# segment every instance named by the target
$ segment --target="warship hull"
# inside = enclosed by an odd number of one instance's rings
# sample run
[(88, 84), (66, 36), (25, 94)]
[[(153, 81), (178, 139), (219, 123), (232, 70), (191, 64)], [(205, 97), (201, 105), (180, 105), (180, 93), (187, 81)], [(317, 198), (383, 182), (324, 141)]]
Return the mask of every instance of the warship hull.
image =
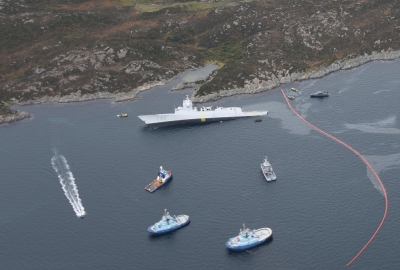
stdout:
[(151, 127), (162, 127), (184, 125), (194, 125), (225, 121), (242, 118), (267, 115), (269, 111), (244, 111), (239, 107), (217, 107), (215, 110), (210, 107), (203, 107), (199, 109), (193, 106), (192, 102), (187, 95), (187, 99), (183, 101), (183, 105), (175, 109), (174, 113), (148, 115), (142, 115), (138, 116), (145, 124)]
[(147, 126), (152, 127), (167, 127), (172, 126), (193, 125), (199, 125), (225, 121), (234, 120), (240, 118), (251, 117), (249, 116), (245, 116), (237, 117), (239, 116), (229, 117), (224, 117), (208, 118), (202, 119), (202, 118), (174, 120), (170, 121), (162, 121), (158, 122), (148, 121), (142, 119), (143, 116), (139, 116), (140, 120), (141, 119), (145, 122)]

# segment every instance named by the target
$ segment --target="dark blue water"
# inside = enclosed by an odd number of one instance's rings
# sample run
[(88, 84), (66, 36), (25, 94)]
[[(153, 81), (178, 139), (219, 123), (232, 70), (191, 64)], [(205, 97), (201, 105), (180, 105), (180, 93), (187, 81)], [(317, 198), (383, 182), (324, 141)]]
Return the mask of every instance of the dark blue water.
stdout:
[[(142, 114), (172, 112), (192, 90), (168, 91), (179, 82), (199, 73), (188, 73), (166, 85), (141, 93), (139, 101), (114, 104), (108, 100), (71, 104), (48, 104), (18, 108), (34, 114), (32, 119), (0, 127), (0, 214), (0, 261), (3, 269), (277, 269), (341, 269), (363, 247), (378, 226), (384, 212), (384, 198), (377, 182), (360, 159), (344, 147), (311, 129), (297, 118), (288, 108), (279, 89), (256, 95), (231, 97), (208, 105), (240, 106), (247, 110), (268, 109), (271, 113), (257, 124), (251, 118), (199, 126), (179, 127), (150, 130), (136, 116)], [(390, 62), (376, 62), (351, 70), (332, 74), (322, 79), (305, 81), (284, 87), (289, 94), (290, 87), (296, 87), (301, 91), (291, 103), (307, 120), (349, 144), (365, 156), (377, 170), (388, 192), (389, 210), (386, 222), (373, 242), (350, 267), (354, 269), (398, 269), (400, 265), (399, 250), (400, 184), (400, 105), (400, 60)], [(73, 174), (87, 215), (83, 220), (77, 218), (63, 191), (50, 162), (54, 149), (66, 157)], [(228, 251), (224, 243), (239, 232), (242, 222), (251, 228), (270, 227), (273, 231), (273, 240), (261, 246), (241, 253)], [(159, 237), (151, 237), (146, 228), (160, 219), (165, 207), (173, 214), (189, 214), (192, 222), (181, 230)], [(169, 185), (151, 194), (143, 189), (155, 177), (160, 164), (173, 172), (174, 178)], [(265, 182), (259, 167), (266, 154), (269, 158), (278, 177), (277, 182)], [(330, 91), (331, 97), (324, 99), (310, 99), (309, 95), (317, 90)], [(129, 118), (116, 118), (118, 113), (129, 113)]]

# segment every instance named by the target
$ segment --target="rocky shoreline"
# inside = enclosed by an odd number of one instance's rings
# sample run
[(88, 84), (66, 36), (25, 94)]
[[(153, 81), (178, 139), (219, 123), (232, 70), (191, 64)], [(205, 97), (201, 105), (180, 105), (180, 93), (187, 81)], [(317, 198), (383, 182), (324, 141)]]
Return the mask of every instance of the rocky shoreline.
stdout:
[(34, 100), (30, 100), (25, 102), (16, 102), (16, 104), (21, 105), (30, 105), (41, 104), (50, 102), (59, 103), (63, 103), (84, 102), (93, 100), (104, 99), (112, 99), (116, 102), (120, 102), (134, 100), (138, 99), (138, 94), (142, 91), (144, 91), (157, 86), (165, 85), (169, 80), (162, 80), (164, 81), (159, 81), (142, 85), (142, 86), (127, 93), (119, 93), (115, 94), (107, 92), (99, 92), (92, 94), (84, 94), (82, 95), (80, 91), (75, 92), (65, 96), (56, 96), (52, 97), (48, 96), (44, 96), (40, 98)]
[[(388, 61), (400, 58), (400, 51), (389, 50), (385, 51), (384, 50), (370, 54), (348, 59), (343, 59), (335, 62), (326, 68), (305, 73), (294, 73), (284, 76), (274, 77), (268, 80), (261, 80), (257, 78), (250, 80), (246, 80), (244, 88), (239, 88), (221, 91), (203, 96), (197, 97), (193, 94), (192, 98), (193, 102), (198, 103), (208, 102), (231, 96), (245, 94), (253, 94), (267, 91), (285, 84), (297, 81), (320, 78), (337, 71), (345, 70), (357, 67), (372, 61)], [(164, 85), (174, 79), (172, 79), (148, 83), (127, 93), (120, 93), (114, 94), (107, 92), (99, 92), (92, 94), (87, 94), (81, 95), (80, 91), (64, 96), (57, 96), (53, 97), (47, 96), (25, 102), (18, 102), (16, 99), (14, 104), (25, 105), (40, 104), (50, 102), (64, 103), (77, 102), (82, 102), (100, 99), (113, 99), (113, 102), (120, 102), (134, 100), (138, 100), (138, 94), (153, 87)], [(0, 124), (8, 124), (31, 117), (29, 113), (22, 111), (17, 111), (16, 114), (3, 117), (0, 115)], [(180, 83), (170, 91), (174, 91), (190, 87), (198, 88), (201, 85), (194, 83)]]
[(364, 56), (356, 57), (356, 58), (340, 60), (325, 68), (320, 70), (313, 71), (306, 73), (293, 73), (287, 76), (276, 77), (269, 80), (264, 81), (256, 78), (252, 80), (247, 80), (244, 88), (225, 90), (199, 97), (193, 97), (193, 102), (200, 103), (214, 101), (226, 97), (243, 94), (253, 94), (267, 91), (285, 84), (304, 80), (321, 78), (337, 71), (351, 69), (373, 61), (388, 61), (400, 58), (400, 51), (396, 51), (390, 50), (386, 51), (382, 50), (381, 52), (374, 52), (370, 55), (365, 54)]
[(30, 114), (27, 112), (21, 111), (17, 111), (15, 114), (7, 116), (4, 117), (0, 116), (0, 125), (5, 124), (10, 124), (14, 122), (29, 118), (31, 118), (31, 114)]

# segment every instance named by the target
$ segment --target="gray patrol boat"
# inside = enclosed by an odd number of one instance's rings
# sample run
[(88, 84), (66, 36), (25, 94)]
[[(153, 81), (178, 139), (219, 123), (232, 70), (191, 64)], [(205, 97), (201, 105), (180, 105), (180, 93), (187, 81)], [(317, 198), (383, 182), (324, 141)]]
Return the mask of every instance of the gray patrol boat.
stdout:
[(248, 112), (242, 111), (241, 107), (218, 107), (213, 110), (212, 107), (206, 107), (204, 106), (199, 109), (193, 106), (192, 102), (187, 95), (186, 100), (183, 100), (183, 105), (176, 108), (174, 113), (165, 114), (143, 115), (138, 116), (141, 120), (145, 122), (148, 126), (155, 127), (159, 127), (179, 125), (202, 124), (223, 121), (231, 120), (239, 118), (257, 116), (267, 115), (269, 111), (254, 111)]
[(276, 179), (276, 175), (273, 169), (271, 164), (269, 162), (267, 157), (266, 155), (262, 164), (261, 162), (261, 169), (263, 174), (267, 181), (277, 180)]

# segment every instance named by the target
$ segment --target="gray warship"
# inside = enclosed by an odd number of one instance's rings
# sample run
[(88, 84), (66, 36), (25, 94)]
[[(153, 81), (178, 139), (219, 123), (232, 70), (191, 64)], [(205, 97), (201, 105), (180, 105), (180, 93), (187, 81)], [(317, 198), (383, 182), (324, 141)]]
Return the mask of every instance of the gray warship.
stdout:
[(162, 127), (169, 126), (182, 125), (203, 124), (231, 120), (239, 118), (258, 116), (267, 115), (269, 111), (252, 111), (248, 112), (244, 111), (239, 107), (218, 107), (213, 110), (212, 107), (207, 107), (203, 106), (199, 109), (193, 106), (192, 102), (187, 95), (185, 100), (183, 100), (183, 105), (176, 108), (174, 113), (165, 114), (143, 115), (138, 116), (141, 120), (145, 122), (148, 126), (153, 127)]

